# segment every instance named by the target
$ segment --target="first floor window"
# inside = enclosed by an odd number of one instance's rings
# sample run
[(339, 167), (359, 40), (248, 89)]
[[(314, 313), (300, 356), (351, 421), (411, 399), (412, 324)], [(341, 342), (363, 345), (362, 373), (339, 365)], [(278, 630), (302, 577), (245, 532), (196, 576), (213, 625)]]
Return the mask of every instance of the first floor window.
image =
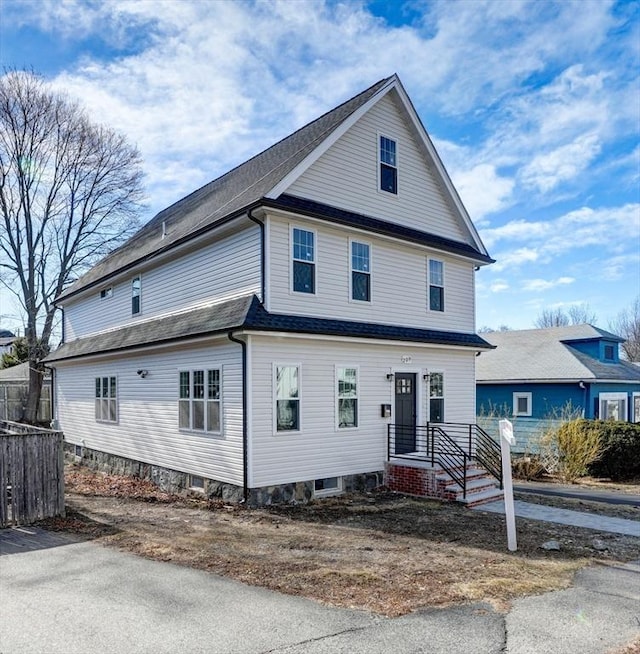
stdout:
[(633, 411), (632, 415), (634, 423), (640, 423), (640, 393), (633, 393)]
[(276, 408), (276, 431), (298, 431), (300, 428), (300, 403), (299, 380), (299, 366), (285, 365), (285, 366), (275, 366)]
[(111, 422), (117, 422), (117, 381), (115, 376), (95, 377), (95, 418), (98, 421)]
[(532, 393), (527, 392), (525, 393), (513, 393), (513, 416), (519, 416), (530, 417), (532, 414)]
[(292, 261), (293, 291), (314, 294), (315, 292), (315, 232), (298, 228), (293, 228), (292, 233)]
[(429, 258), (428, 264), (429, 306), (430, 311), (444, 311), (444, 279), (443, 262)]
[(627, 421), (627, 393), (599, 393), (599, 417), (603, 420)]
[(337, 387), (338, 409), (338, 428), (354, 428), (358, 426), (358, 372), (356, 367), (345, 367), (337, 369)]
[(444, 387), (443, 372), (431, 372), (429, 376), (429, 418), (431, 422), (444, 422)]
[(219, 432), (221, 428), (221, 370), (217, 369), (183, 371), (179, 371), (179, 389), (178, 414), (179, 428), (207, 432)]

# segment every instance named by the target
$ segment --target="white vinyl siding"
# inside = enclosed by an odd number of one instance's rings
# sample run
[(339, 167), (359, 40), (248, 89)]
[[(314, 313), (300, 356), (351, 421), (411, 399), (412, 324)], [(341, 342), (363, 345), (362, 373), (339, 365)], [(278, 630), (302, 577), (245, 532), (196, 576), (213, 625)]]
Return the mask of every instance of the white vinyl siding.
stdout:
[[(456, 218), (427, 165), (422, 148), (417, 146), (413, 135), (394, 101), (388, 94), (358, 121), (287, 189), (286, 193), (394, 222), (452, 239), (472, 243), (466, 227)], [(379, 134), (392, 135), (402, 156), (398, 195), (375, 191), (378, 187), (379, 147), (377, 138)]]
[[(194, 475), (240, 485), (243, 481), (242, 424), (242, 368), (240, 347), (221, 339), (196, 348), (177, 347), (152, 353), (91, 360), (81, 364), (71, 363), (58, 366), (55, 377), (59, 424), (67, 442)], [(179, 430), (178, 381), (180, 371), (209, 369), (222, 368), (222, 406), (223, 428), (221, 434)], [(94, 385), (96, 376), (107, 377), (117, 375), (118, 424), (94, 422)], [(149, 370), (148, 376), (143, 379), (136, 372), (141, 368)]]
[(475, 327), (474, 310), (474, 276), (473, 263), (438, 253), (438, 259), (446, 264), (446, 312), (428, 311), (424, 301), (428, 294), (425, 249), (415, 246), (368, 235), (366, 242), (370, 244), (370, 256), (375, 265), (370, 302), (358, 302), (351, 300), (351, 252), (350, 239), (364, 242), (356, 232), (333, 226), (316, 224), (316, 295), (290, 292), (290, 264), (289, 247), (290, 223), (283, 218), (269, 216), (269, 246), (270, 312), (286, 313), (379, 323), (389, 323), (415, 327), (467, 332), (473, 332)]
[(112, 285), (112, 295), (108, 302), (102, 301), (97, 290), (82, 299), (67, 302), (64, 307), (65, 339), (69, 341), (85, 335), (167, 314), (173, 311), (187, 309), (218, 298), (228, 299), (261, 291), (260, 264), (260, 239), (258, 226), (254, 226), (164, 263), (143, 273), (143, 313), (132, 316), (132, 304), (131, 275)]
[[(295, 481), (312, 480), (382, 470), (386, 456), (387, 429), (390, 419), (381, 417), (380, 404), (394, 404), (393, 385), (385, 377), (390, 370), (402, 371), (401, 356), (409, 355), (413, 362), (405, 368), (418, 373), (418, 422), (425, 425), (427, 418), (427, 390), (423, 375), (429, 369), (442, 370), (447, 382), (447, 421), (468, 423), (475, 421), (474, 351), (447, 350), (435, 347), (416, 347), (409, 344), (396, 345), (357, 343), (345, 341), (287, 337), (279, 338), (254, 335), (251, 340), (252, 418), (250, 443), (250, 487), (256, 487)], [(273, 417), (273, 366), (288, 361), (299, 361), (302, 398), (300, 406), (301, 431), (274, 433)], [(337, 429), (335, 413), (336, 401), (336, 368), (358, 368), (358, 429)]]

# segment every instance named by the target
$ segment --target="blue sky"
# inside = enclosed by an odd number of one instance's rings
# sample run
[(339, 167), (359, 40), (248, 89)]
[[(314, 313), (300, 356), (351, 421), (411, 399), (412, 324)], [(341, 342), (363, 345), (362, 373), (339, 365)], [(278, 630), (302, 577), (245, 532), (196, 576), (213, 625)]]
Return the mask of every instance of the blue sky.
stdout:
[[(479, 271), (477, 279), (477, 326), (530, 328), (541, 311), (587, 303), (603, 328), (640, 293), (640, 3), (597, 0), (546, 2), (542, 0), (396, 0), (351, 1), (291, 0), (236, 1), (214, 0), (2, 0), (0, 7), (0, 60), (4, 67), (32, 68), (83, 102), (93, 119), (121, 130), (140, 148), (145, 161), (148, 207), (144, 219), (380, 79), (397, 71), (410, 95), (487, 247), (497, 263)], [(2, 295), (2, 326), (20, 326), (15, 307)]]

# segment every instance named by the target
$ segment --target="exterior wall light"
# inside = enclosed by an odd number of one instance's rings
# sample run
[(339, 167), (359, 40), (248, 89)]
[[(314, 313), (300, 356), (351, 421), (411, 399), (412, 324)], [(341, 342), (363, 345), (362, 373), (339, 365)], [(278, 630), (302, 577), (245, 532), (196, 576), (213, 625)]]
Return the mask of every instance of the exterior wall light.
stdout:
[(386, 375), (386, 379), (389, 381), (393, 381), (394, 377), (394, 374), (392, 373), (387, 373)]
[(139, 369), (138, 371), (137, 369), (137, 374), (142, 378), (144, 379), (149, 374), (147, 369)]

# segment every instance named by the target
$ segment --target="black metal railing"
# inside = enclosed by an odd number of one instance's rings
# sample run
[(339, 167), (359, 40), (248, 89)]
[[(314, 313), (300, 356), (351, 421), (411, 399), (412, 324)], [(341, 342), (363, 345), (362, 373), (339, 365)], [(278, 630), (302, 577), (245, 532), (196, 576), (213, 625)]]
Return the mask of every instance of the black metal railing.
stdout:
[(428, 423), (423, 426), (388, 425), (388, 437), (387, 448), (388, 460), (392, 457), (425, 461), (432, 465), (439, 464), (462, 488), (466, 497), (467, 473), (467, 463), (474, 461), (499, 481), (502, 489), (502, 463), (500, 446), (492, 437), (476, 424), (460, 423)]

